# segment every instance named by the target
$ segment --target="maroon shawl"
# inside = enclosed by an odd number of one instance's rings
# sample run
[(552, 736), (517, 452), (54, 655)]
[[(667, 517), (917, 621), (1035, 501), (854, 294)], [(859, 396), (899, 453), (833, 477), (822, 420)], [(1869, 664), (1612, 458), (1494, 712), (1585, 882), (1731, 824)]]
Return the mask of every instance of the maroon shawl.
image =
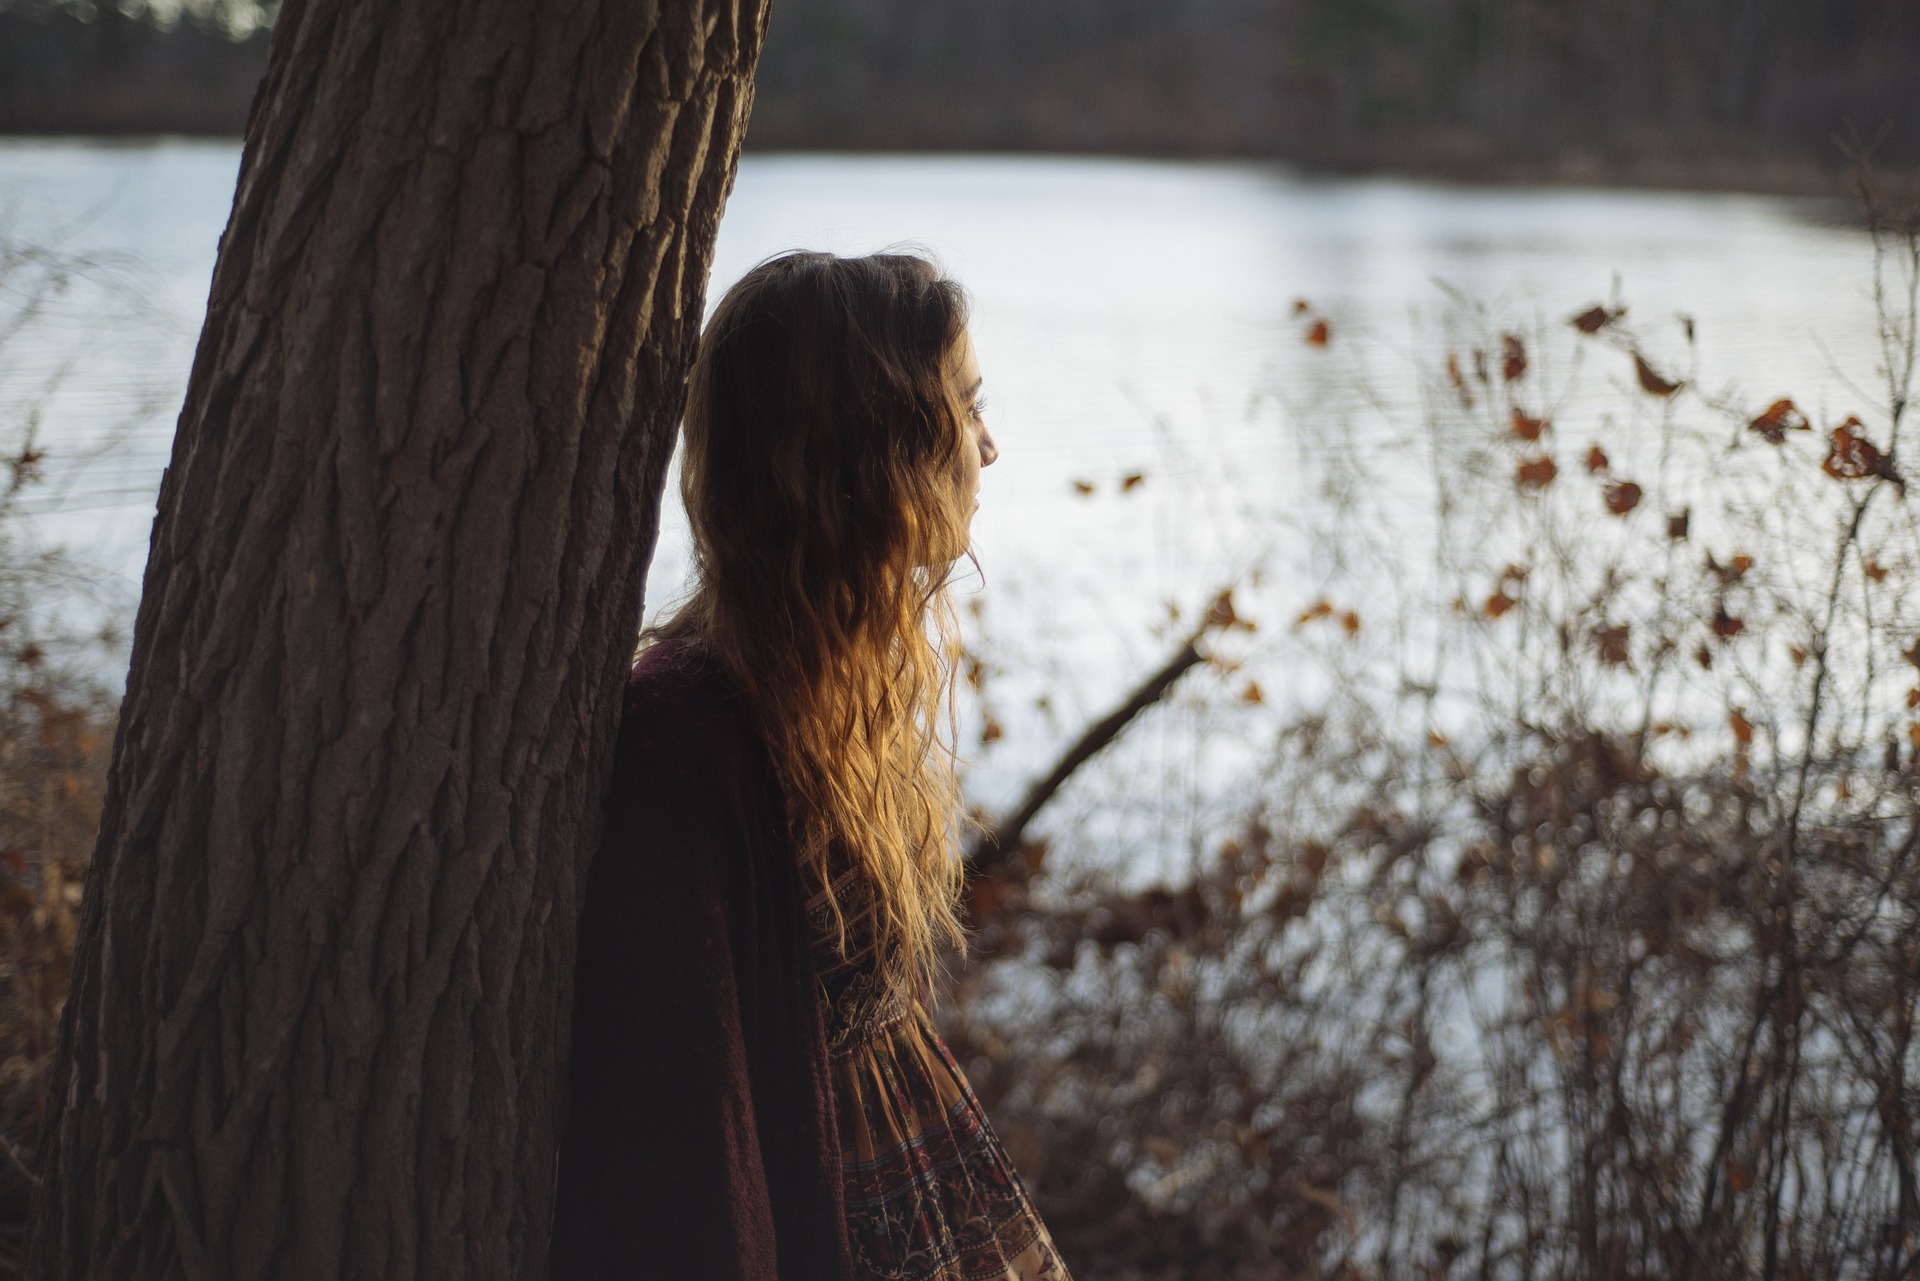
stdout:
[(844, 1229), (840, 1162), (822, 1018), (778, 779), (732, 682), (672, 645), (656, 645), (639, 660), (627, 685), (603, 840), (589, 872), (580, 922), (567, 1118), (560, 1149), (551, 1257), (552, 1281), (844, 1281), (852, 1275)]

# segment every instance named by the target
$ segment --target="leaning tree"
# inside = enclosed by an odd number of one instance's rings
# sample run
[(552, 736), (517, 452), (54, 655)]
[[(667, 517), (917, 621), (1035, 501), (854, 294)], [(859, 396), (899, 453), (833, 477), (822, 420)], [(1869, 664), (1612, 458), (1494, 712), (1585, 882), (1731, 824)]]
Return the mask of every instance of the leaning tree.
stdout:
[(593, 840), (661, 492), (720, 212), (734, 172), (768, 0), (285, 0), (247, 132), (238, 185), (157, 516), (51, 1100), (28, 1250), (31, 1278), (516, 1278), (541, 1274), (551, 1196), (577, 891)]

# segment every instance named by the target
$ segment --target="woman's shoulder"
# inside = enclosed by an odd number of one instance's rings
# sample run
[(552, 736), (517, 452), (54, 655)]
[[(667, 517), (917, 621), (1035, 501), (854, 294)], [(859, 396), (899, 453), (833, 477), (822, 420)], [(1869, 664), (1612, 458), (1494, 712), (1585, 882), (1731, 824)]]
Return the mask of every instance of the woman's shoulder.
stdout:
[(653, 642), (641, 653), (631, 669), (625, 688), (620, 729), (620, 757), (672, 764), (678, 773), (688, 768), (721, 768), (734, 772), (753, 767), (763, 755), (743, 694), (724, 668), (683, 640)]

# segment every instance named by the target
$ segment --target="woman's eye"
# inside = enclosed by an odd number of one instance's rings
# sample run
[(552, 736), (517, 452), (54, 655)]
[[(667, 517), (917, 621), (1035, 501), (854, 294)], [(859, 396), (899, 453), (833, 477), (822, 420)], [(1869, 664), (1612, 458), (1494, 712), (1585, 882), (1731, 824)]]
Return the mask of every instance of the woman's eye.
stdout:
[(975, 399), (971, 407), (971, 413), (973, 417), (977, 419), (983, 417), (987, 407), (987, 403), (984, 397), (980, 397)]

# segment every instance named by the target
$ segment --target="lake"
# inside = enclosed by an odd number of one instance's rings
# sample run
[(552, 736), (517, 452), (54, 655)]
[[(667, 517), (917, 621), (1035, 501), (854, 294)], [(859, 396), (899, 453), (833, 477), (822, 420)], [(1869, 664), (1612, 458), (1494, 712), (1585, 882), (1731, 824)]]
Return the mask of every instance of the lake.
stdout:
[[(1296, 492), (1301, 398), (1348, 396), (1355, 433), (1420, 395), (1413, 360), (1443, 337), (1460, 296), (1484, 304), (1502, 326), (1548, 326), (1617, 292), (1647, 326), (1650, 355), (1678, 366), (1687, 360), (1678, 314), (1693, 319), (1701, 368), (1754, 404), (1791, 393), (1820, 423), (1860, 408), (1852, 383), (1872, 387), (1877, 350), (1868, 292), (1869, 245), (1841, 207), (1755, 196), (1458, 187), (1400, 180), (1311, 178), (1267, 165), (1053, 157), (757, 155), (746, 158), (722, 228), (713, 294), (766, 254), (796, 245), (851, 253), (908, 243), (928, 250), (968, 287), (999, 463), (987, 474), (975, 541), (985, 576), (983, 623), (1007, 682), (994, 698), (1006, 735), (976, 767), (971, 788), (992, 807), (1167, 651), (1167, 603), (1192, 611), (1273, 539), (1250, 512), (1311, 497)], [(152, 509), (234, 181), (239, 149), (232, 143), (0, 141), (0, 230), (15, 241), (86, 255), (99, 264), (30, 333), (10, 343), (0, 378), (0, 412), (46, 399), (49, 485), (34, 501), (37, 535), (91, 557), (130, 595), (137, 586)], [(684, 530), (672, 514), (648, 586), (652, 605), (671, 598), (686, 567)], [(1327, 350), (1306, 343), (1298, 299), (1331, 326)], [(1166, 769), (1191, 769), (1177, 734), (1162, 743)], [(1280, 549), (1279, 562), (1306, 576), (1307, 559)], [(1418, 462), (1399, 461), (1399, 476), (1417, 480)]]

